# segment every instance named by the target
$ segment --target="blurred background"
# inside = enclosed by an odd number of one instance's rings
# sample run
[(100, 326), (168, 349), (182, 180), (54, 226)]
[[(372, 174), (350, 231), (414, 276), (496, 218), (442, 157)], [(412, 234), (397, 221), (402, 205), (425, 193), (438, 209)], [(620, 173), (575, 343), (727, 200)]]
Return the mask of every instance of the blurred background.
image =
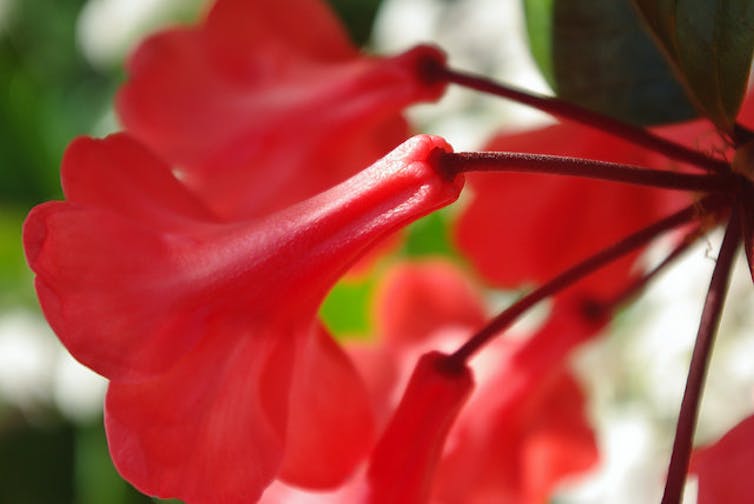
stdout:
[[(110, 463), (100, 413), (106, 382), (72, 360), (49, 330), (38, 309), (20, 241), (22, 220), (31, 207), (43, 201), (61, 198), (57, 169), (66, 144), (80, 134), (100, 136), (119, 129), (112, 108), (112, 97), (123, 78), (123, 60), (140, 38), (161, 26), (195, 21), (208, 5), (199, 0), (0, 0), (0, 504), (117, 504), (153, 502), (121, 480)], [(554, 503), (629, 503), (658, 501), (690, 352), (719, 237), (713, 234), (616, 321), (610, 335), (576, 355), (573, 363), (590, 389), (592, 416), (604, 458), (599, 470), (585, 479), (566, 483)], [(374, 52), (395, 53), (419, 42), (434, 41), (449, 53), (451, 64), (541, 92), (550, 92), (529, 55), (519, 0), (329, 0), (345, 21), (354, 40)], [(754, 409), (754, 314), (750, 278), (740, 260), (702, 408), (698, 441), (714, 440)], [(420, 106), (410, 112), (417, 130), (441, 134), (458, 150), (478, 149), (493, 132), (502, 128), (523, 128), (550, 120), (523, 107), (453, 88), (439, 104)], [(368, 305), (375, 278), (365, 278), (338, 285), (324, 305), (322, 315), (336, 334), (369, 334)], [(413, 225), (404, 253), (415, 256), (454, 253), (447, 239), (448, 213), (440, 213)], [(494, 293), (491, 305), (511, 298), (505, 293)], [(662, 254), (651, 250), (646, 259), (650, 263)], [(692, 483), (687, 502), (694, 502)]]

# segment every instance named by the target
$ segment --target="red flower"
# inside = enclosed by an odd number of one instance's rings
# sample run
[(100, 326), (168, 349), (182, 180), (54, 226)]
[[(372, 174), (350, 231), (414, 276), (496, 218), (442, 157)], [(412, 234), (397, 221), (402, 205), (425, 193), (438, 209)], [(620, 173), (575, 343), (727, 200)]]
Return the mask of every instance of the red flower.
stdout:
[(751, 477), (754, 464), (754, 416), (750, 416), (742, 421), (712, 445), (696, 450), (691, 459), (690, 472), (696, 474), (698, 478), (698, 491), (697, 500), (699, 504), (740, 503), (752, 501), (752, 486)]
[(367, 479), (369, 484), (368, 502), (375, 504), (390, 502), (411, 504), (426, 502), (431, 491), (437, 465), (440, 461), (446, 438), (474, 386), (473, 375), (466, 365), (455, 368), (447, 366), (447, 356), (438, 352), (424, 354), (418, 361), (399, 405), (370, 457)]
[(585, 412), (586, 399), (580, 385), (567, 368), (567, 357), (576, 346), (597, 334), (604, 326), (605, 320), (587, 318), (566, 299), (557, 302), (544, 325), (525, 340), (500, 339), (491, 344), (472, 364), (481, 385), (464, 410), (450, 436), (447, 449), (437, 475), (434, 494), (440, 502), (497, 503), (524, 503), (537, 504), (547, 501), (556, 486), (564, 477), (578, 475), (594, 467), (598, 459), (596, 441)]
[[(484, 277), (495, 285), (508, 288), (530, 283), (541, 284), (577, 262), (665, 215), (683, 196), (672, 192), (595, 180), (539, 174), (501, 173), (477, 173), (468, 175), (474, 197), (457, 222), (456, 237), (458, 245)], [(537, 153), (570, 156), (646, 166), (652, 158), (643, 149), (594, 129), (572, 123), (564, 123), (531, 131), (497, 136), (486, 146), (488, 150)], [(617, 293), (631, 275), (631, 267), (638, 254), (632, 254), (580, 282), (581, 287), (597, 298)]]
[(160, 160), (123, 133), (103, 140), (79, 139), (70, 146), (63, 160), (62, 179), (67, 201), (46, 203), (33, 209), (24, 226), (24, 244), (45, 316), (75, 358), (111, 380), (105, 405), (106, 425), (111, 453), (120, 473), (144, 493), (196, 502), (251, 502), (276, 476), (306, 487), (331, 487), (345, 478), (371, 444), (372, 419), (366, 393), (348, 359), (314, 319), (319, 302), (341, 273), (378, 238), (457, 198), (463, 178), (449, 179), (435, 168), (430, 155), (437, 149), (450, 150), (440, 138), (425, 136), (415, 137), (372, 166), (330, 190), (263, 218), (225, 222), (203, 207)]
[[(389, 491), (418, 497), (405, 502), (423, 502), (420, 496), (431, 493), (435, 502), (484, 502), (539, 503), (551, 495), (554, 487), (564, 476), (579, 474), (592, 467), (598, 458), (595, 440), (585, 413), (585, 397), (574, 377), (565, 368), (565, 358), (574, 347), (603, 329), (605, 320), (586, 319), (570, 297), (558, 303), (545, 324), (526, 340), (496, 340), (470, 363), (478, 385), (452, 428), (443, 430), (446, 420), (458, 416), (457, 408), (465, 401), (462, 373), (432, 374), (428, 356), (423, 357), (377, 450), (370, 456), (372, 496), (386, 496)], [(388, 273), (379, 291), (375, 307), (381, 335), (373, 347), (353, 346), (350, 351), (364, 374), (373, 396), (385, 402), (376, 405), (377, 412), (395, 409), (395, 392), (403, 390), (408, 371), (418, 356), (431, 348), (453, 349), (483, 323), (483, 308), (478, 294), (456, 268), (440, 260), (401, 266)], [(435, 423), (428, 421), (430, 409), (420, 397), (419, 389), (429, 394), (444, 389), (447, 403), (435, 399)], [(422, 460), (409, 471), (390, 460)], [(422, 428), (427, 440), (425, 444), (414, 442)]]
[(318, 0), (218, 0), (201, 26), (165, 31), (143, 42), (129, 62), (129, 80), (118, 96), (118, 110), (126, 130), (180, 169), (181, 178), (220, 216), (230, 218), (263, 215), (319, 193), (354, 174), (358, 168), (372, 163), (408, 137), (407, 125), (399, 113), (411, 103), (437, 99), (445, 89), (442, 83), (422, 81), (422, 62), (445, 59), (437, 49), (420, 47), (394, 58), (367, 57), (358, 53), (325, 3)]

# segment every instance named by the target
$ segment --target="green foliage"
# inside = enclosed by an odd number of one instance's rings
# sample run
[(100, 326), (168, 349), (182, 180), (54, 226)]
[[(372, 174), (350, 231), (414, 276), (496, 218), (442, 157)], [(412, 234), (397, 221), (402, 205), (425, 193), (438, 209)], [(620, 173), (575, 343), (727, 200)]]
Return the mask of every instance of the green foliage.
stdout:
[(447, 211), (441, 210), (428, 215), (409, 226), (407, 236), (403, 248), (403, 253), (410, 257), (415, 257), (436, 255), (451, 256), (457, 256), (458, 254), (449, 237), (450, 219)]
[(696, 115), (683, 88), (677, 81), (671, 69), (645, 29), (629, 0), (524, 0), (528, 32), (533, 55), (545, 76), (559, 97), (628, 122), (641, 125), (656, 125), (688, 119)]
[(328, 0), (333, 9), (345, 25), (353, 42), (360, 46), (365, 45), (370, 38), (373, 23), (381, 0)]
[[(321, 306), (319, 314), (324, 323), (336, 338), (366, 338), (374, 335), (374, 330), (371, 311), (376, 287), (382, 270), (382, 264), (378, 263), (366, 276), (348, 277), (340, 281), (330, 292)], [(449, 217), (446, 211), (437, 211), (412, 224), (403, 238), (403, 244), (400, 255), (410, 258), (425, 256), (454, 256), (458, 255), (449, 238)]]
[(372, 331), (372, 326), (370, 313), (375, 283), (373, 275), (362, 279), (347, 278), (339, 282), (331, 291), (321, 306), (319, 315), (332, 334), (339, 338), (368, 337)]
[(556, 88), (556, 82), (553, 68), (552, 51), (552, 38), (553, 30), (552, 26), (553, 18), (553, 7), (555, 0), (524, 0), (523, 5), (524, 9), (526, 26), (529, 37), (529, 48), (543, 75), (552, 88)]
[(698, 108), (719, 127), (732, 133), (735, 119), (745, 94), (754, 47), (754, 3), (750, 0), (633, 0), (639, 9), (677, 70)]
[(104, 430), (100, 421), (95, 424), (80, 426), (76, 432), (75, 455), (75, 504), (148, 504), (152, 502), (150, 498), (138, 492), (120, 478), (112, 464), (108, 451)]
[(77, 50), (75, 39), (76, 20), (83, 2), (79, 0), (71, 0), (51, 2), (43, 0), (25, 0), (16, 3), (4, 32), (0, 33), (0, 201), (27, 208), (34, 203), (60, 195), (58, 176), (59, 161), (66, 144), (75, 136), (90, 131), (107, 106), (113, 90), (113, 77), (102, 75), (89, 66)]
[(21, 228), (24, 213), (19, 210), (0, 208), (0, 308), (16, 304), (35, 304), (36, 302), (33, 291), (32, 275), (26, 265), (21, 240)]
[(72, 426), (67, 424), (33, 428), (20, 423), (4, 430), (0, 434), (0, 503), (46, 504), (64, 504), (73, 502), (73, 459), (75, 432)]

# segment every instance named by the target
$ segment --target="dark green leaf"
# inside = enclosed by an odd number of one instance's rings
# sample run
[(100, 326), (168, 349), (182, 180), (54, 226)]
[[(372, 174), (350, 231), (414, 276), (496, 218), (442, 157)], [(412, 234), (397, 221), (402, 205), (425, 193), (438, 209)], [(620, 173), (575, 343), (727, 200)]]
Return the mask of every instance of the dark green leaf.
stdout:
[(555, 88), (555, 78), (553, 69), (552, 54), (552, 16), (554, 0), (525, 0), (524, 5), (526, 26), (529, 37), (529, 48), (543, 75), (551, 87)]
[(101, 420), (95, 424), (80, 426), (77, 431), (76, 436), (75, 454), (76, 484), (76, 504), (148, 504), (153, 503), (152, 499), (140, 493), (118, 475), (109, 456), (104, 429)]
[(65, 504), (73, 502), (74, 492), (73, 482), (74, 430), (71, 425), (57, 425), (46, 427), (34, 427), (21, 424), (3, 430), (0, 434), (0, 503), (48, 504)]
[(641, 12), (683, 79), (697, 107), (718, 126), (726, 131), (731, 132), (745, 92), (754, 48), (754, 3), (750, 0), (633, 0)]
[(629, 0), (524, 0), (528, 31), (533, 54), (544, 74), (559, 97), (628, 122), (641, 125), (653, 125), (681, 121), (694, 117), (696, 113), (666, 60), (655, 45)]
[(354, 43), (361, 46), (365, 44), (369, 39), (376, 14), (381, 0), (328, 0), (332, 7), (336, 12), (348, 31)]

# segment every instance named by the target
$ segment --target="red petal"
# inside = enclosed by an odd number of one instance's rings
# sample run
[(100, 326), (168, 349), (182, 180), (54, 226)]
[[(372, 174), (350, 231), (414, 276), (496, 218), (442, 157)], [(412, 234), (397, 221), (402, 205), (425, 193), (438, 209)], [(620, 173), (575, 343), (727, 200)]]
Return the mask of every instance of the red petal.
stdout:
[(481, 327), (485, 320), (483, 304), (470, 282), (452, 264), (439, 260), (433, 260), (420, 263), (407, 263), (394, 268), (385, 275), (375, 297), (375, 319), (380, 333), (388, 346), (417, 343), (428, 338), (438, 329), (452, 327), (474, 328)]
[(360, 57), (346, 44), (344, 34), (322, 3), (306, 0), (296, 0), (295, 6), (281, 3), (219, 0), (203, 27), (162, 33), (146, 41), (131, 59), (129, 81), (119, 94), (118, 110), (127, 129), (169, 161), (180, 166), (186, 182), (205, 199), (208, 205), (227, 218), (258, 216), (306, 198), (346, 179), (359, 168), (375, 161), (407, 136), (406, 126), (399, 114), (410, 103), (438, 98), (445, 87), (421, 82), (417, 68), (418, 61), (444, 58), (437, 50), (424, 47), (392, 59), (371, 59)]
[(743, 125), (750, 129), (754, 128), (754, 93), (749, 92), (745, 97), (738, 115), (738, 121)]
[(250, 54), (256, 54), (274, 68), (285, 68), (301, 59), (323, 62), (340, 61), (357, 56), (356, 52), (343, 27), (324, 1), (316, 0), (289, 0), (284, 3), (273, 0), (218, 0), (209, 14), (205, 24), (208, 41), (218, 58), (224, 58), (227, 68), (236, 70), (241, 78), (260, 72), (260, 68), (251, 61)]
[[(508, 287), (531, 283), (542, 283), (568, 267), (659, 218), (666, 209), (667, 192), (608, 182), (537, 174), (495, 173), (469, 174), (474, 194), (473, 199), (459, 220), (456, 233), (458, 244), (485, 278), (497, 285)], [(642, 165), (647, 158), (640, 149), (598, 131), (578, 125), (566, 123), (559, 125), (514, 135), (500, 135), (487, 147), (492, 150), (565, 155)], [(580, 285), (599, 295), (611, 294), (622, 286), (630, 274), (630, 269), (636, 253), (592, 276)], [(515, 247), (510, 241), (515, 236)]]
[(582, 473), (594, 467), (599, 459), (595, 436), (587, 416), (585, 395), (577, 381), (568, 373), (562, 373), (552, 382), (544, 385), (540, 399), (530, 406), (528, 421), (524, 419), (526, 441), (521, 455), (524, 468), (524, 475), (522, 489), (527, 502), (534, 504), (547, 501), (557, 484), (566, 477)]
[[(197, 219), (194, 213), (182, 213), (187, 203), (168, 190), (165, 202), (145, 170), (134, 169), (135, 182), (120, 184), (125, 167), (119, 164), (144, 155), (144, 151), (130, 144), (139, 155), (105, 156), (100, 150), (112, 145), (118, 154), (129, 144), (119, 137), (100, 143), (79, 141), (69, 159), (108, 160), (94, 180), (110, 198), (98, 198), (94, 187), (71, 175), (71, 194), (81, 202), (44, 204), (31, 212), (24, 227), (24, 241), (31, 268), (36, 272), (39, 297), (50, 323), (74, 356), (99, 373), (116, 380), (139, 380), (166, 369), (195, 345), (215, 318), (236, 319), (245, 324), (261, 315), (268, 318), (312, 317), (325, 292), (345, 269), (376, 240), (458, 197), (463, 178), (448, 180), (429, 159), (435, 149), (451, 149), (437, 137), (419, 136), (403, 144), (387, 157), (341, 185), (286, 210), (255, 222), (222, 225)], [(145, 194), (132, 194), (144, 176)], [(74, 165), (69, 165), (65, 174), (79, 173)], [(89, 158), (78, 151), (94, 149)]]
[(597, 462), (598, 456), (595, 438), (586, 415), (584, 394), (569, 373), (549, 374), (529, 389), (528, 393), (512, 403), (495, 394), (517, 378), (509, 372), (502, 370), (492, 381), (484, 385), (480, 395), (468, 403), (451, 434), (449, 442), (450, 448), (441, 462), (433, 495), (439, 502), (464, 502), (476, 504), (491, 502), (533, 504), (547, 502), (556, 486), (563, 478), (582, 473)]
[(427, 502), (436, 466), (439, 461), (447, 434), (473, 387), (473, 378), (468, 368), (451, 369), (446, 366), (445, 355), (434, 352), (421, 357), (398, 408), (372, 454), (368, 474), (370, 485), (370, 502), (379, 503), (395, 502), (406, 503), (416, 503)]
[(173, 257), (185, 245), (179, 240), (172, 242), (144, 227), (110, 212), (62, 202), (51, 202), (34, 208), (27, 218), (24, 227), (24, 244), (30, 265), (35, 272), (37, 293), (43, 310), (51, 326), (71, 353), (80, 361), (97, 372), (110, 378), (131, 379), (159, 372), (169, 367), (198, 341), (208, 314), (201, 301), (191, 297), (196, 290), (191, 278), (178, 268)]
[(288, 482), (309, 488), (324, 488), (333, 487), (344, 481), (371, 447), (374, 434), (374, 420), (364, 383), (343, 351), (323, 329), (319, 328), (297, 361), (291, 392), (291, 401), (286, 450), (280, 477)]
[(714, 444), (696, 451), (692, 456), (690, 471), (698, 476), (698, 488), (697, 503), (702, 504), (735, 503), (751, 502), (752, 493), (752, 468), (754, 468), (754, 416), (750, 416), (739, 423)]
[(605, 323), (584, 318), (572, 305), (573, 299), (558, 299), (549, 319), (535, 334), (523, 341), (500, 340), (495, 342), (472, 363), (478, 382), (477, 390), (462, 412), (449, 438), (449, 447), (438, 471), (435, 495), (441, 502), (465, 502), (480, 504), (488, 502), (543, 503), (563, 477), (579, 473), (591, 467), (598, 457), (595, 442), (586, 414), (584, 394), (570, 374), (562, 370), (567, 355), (576, 345), (594, 335)]
[(255, 327), (247, 327), (241, 336), (236, 328), (221, 324), (175, 367), (153, 380), (132, 384), (110, 383), (105, 406), (105, 423), (111, 455), (121, 475), (143, 492), (155, 496), (180, 498), (193, 503), (246, 503), (256, 501), (277, 473), (283, 456), (289, 379), (292, 368), (293, 347), (303, 335), (260, 332)]
[(173, 230), (187, 219), (211, 221), (217, 220), (184, 185), (176, 179), (169, 167), (141, 145), (126, 134), (112, 134), (103, 140), (82, 137), (77, 139), (68, 146), (62, 161), (61, 174), (62, 184), (67, 201), (84, 205), (107, 209), (135, 220), (149, 221), (152, 226), (161, 225)]

